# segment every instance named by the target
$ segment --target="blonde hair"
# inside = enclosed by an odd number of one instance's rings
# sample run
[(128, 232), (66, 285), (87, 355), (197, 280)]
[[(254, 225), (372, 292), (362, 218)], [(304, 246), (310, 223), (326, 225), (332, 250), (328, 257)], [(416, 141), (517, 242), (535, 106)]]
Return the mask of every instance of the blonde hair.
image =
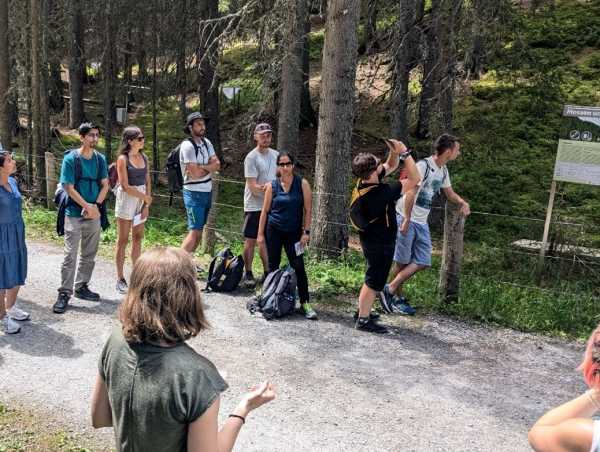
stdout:
[(186, 251), (172, 247), (157, 247), (144, 252), (137, 261), (132, 273), (128, 292), (119, 310), (119, 319), (122, 323), (123, 335), (129, 343), (139, 343), (143, 342), (176, 344), (195, 336), (202, 330), (209, 326), (205, 318), (199, 288), (196, 281), (196, 271), (191, 256)]

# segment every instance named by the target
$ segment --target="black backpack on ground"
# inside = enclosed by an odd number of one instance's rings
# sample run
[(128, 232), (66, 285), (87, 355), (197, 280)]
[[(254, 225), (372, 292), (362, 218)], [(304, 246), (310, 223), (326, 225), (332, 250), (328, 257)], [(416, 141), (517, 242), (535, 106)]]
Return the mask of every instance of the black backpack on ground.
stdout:
[[(169, 206), (172, 206), (173, 197), (174, 193), (177, 193), (181, 191), (184, 185), (184, 180), (180, 160), (180, 152), (181, 142), (168, 154), (165, 166), (170, 194)], [(195, 156), (197, 161), (199, 151), (199, 147), (192, 138), (187, 139), (191, 142), (195, 150)], [(206, 183), (212, 179), (209, 179), (205, 181), (190, 182), (190, 184)], [(208, 146), (206, 141), (203, 137), (202, 139), (204, 146), (208, 152)]]
[(294, 312), (296, 301), (296, 293), (297, 281), (295, 272), (289, 265), (284, 268), (276, 270), (267, 276), (263, 285), (261, 294), (255, 301), (251, 301), (247, 305), (248, 310), (252, 313), (260, 311), (265, 319), (270, 320), (274, 318), (281, 318)]
[(216, 255), (212, 260), (209, 267), (206, 290), (210, 289), (217, 292), (230, 292), (235, 290), (241, 281), (244, 269), (244, 261), (242, 255), (234, 256), (229, 248), (225, 248)]

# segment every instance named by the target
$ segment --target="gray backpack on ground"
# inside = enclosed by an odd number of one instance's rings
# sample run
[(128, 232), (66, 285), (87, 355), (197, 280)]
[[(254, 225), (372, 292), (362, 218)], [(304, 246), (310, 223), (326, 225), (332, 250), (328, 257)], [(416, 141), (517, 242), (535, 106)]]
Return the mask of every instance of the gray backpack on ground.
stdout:
[(297, 281), (295, 272), (289, 265), (284, 268), (276, 270), (267, 276), (263, 285), (261, 294), (255, 300), (248, 303), (247, 308), (252, 313), (260, 311), (265, 319), (270, 320), (274, 318), (281, 318), (294, 312), (296, 301), (296, 293)]

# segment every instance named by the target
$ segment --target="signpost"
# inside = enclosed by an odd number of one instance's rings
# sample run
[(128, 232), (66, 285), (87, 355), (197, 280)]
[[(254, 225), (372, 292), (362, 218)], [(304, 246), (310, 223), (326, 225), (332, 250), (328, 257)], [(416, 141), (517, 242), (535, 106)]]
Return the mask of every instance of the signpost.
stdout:
[(557, 182), (566, 182), (600, 186), (600, 107), (586, 107), (565, 105), (563, 112), (563, 124), (560, 135), (553, 178), (550, 190), (550, 194), (538, 266), (538, 272), (540, 279), (543, 269)]

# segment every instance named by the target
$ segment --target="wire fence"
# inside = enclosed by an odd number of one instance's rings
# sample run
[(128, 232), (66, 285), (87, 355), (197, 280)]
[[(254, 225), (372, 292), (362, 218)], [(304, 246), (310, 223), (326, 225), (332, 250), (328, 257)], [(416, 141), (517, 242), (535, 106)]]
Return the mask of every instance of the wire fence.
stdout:
[[(462, 279), (479, 280), (485, 281), (493, 285), (504, 285), (538, 293), (547, 293), (561, 296), (582, 297), (596, 301), (600, 299), (588, 289), (581, 291), (565, 290), (524, 283), (520, 281), (508, 281), (503, 278), (480, 274), (464, 270), (460, 274), (450, 273)], [(600, 286), (600, 262), (579, 256), (574, 246), (573, 251), (569, 256), (548, 254), (544, 255), (544, 261), (553, 265), (565, 265), (569, 268), (583, 269), (588, 274), (583, 276), (596, 282), (596, 287)], [(519, 259), (538, 260), (538, 254), (535, 250), (530, 252), (511, 247), (503, 247), (484, 245), (484, 249), (478, 249), (479, 253), (491, 253), (497, 255), (499, 263), (509, 255), (508, 263), (514, 263)], [(486, 218), (541, 225), (545, 222), (544, 218), (531, 217), (473, 210), (470, 214)], [(597, 225), (591, 224), (553, 220), (550, 225), (557, 227), (578, 228), (583, 231), (598, 230)], [(234, 230), (221, 227), (206, 226), (206, 228), (220, 234), (225, 237), (234, 237), (239, 240), (243, 239), (242, 229)], [(180, 219), (152, 216), (147, 218), (154, 222), (165, 222), (170, 224), (185, 225), (185, 218), (183, 209), (179, 209), (181, 214)], [(308, 249), (342, 255), (348, 250), (344, 247), (318, 247), (311, 244)], [(217, 201), (213, 205), (220, 209), (232, 209), (239, 212), (240, 223), (242, 218), (244, 206)], [(238, 180), (219, 176), (212, 178), (222, 184), (234, 184), (240, 188), (245, 185), (245, 180)], [(157, 200), (171, 200), (172, 196), (156, 190), (152, 195), (156, 200), (153, 204), (165, 208), (167, 205), (160, 205)], [(317, 220), (327, 225), (351, 229), (349, 222), (327, 220)], [(31, 198), (46, 201), (46, 198), (41, 198), (29, 187), (21, 190)], [(349, 194), (314, 192), (313, 196), (334, 196), (347, 198)], [(33, 180), (42, 183), (46, 183), (46, 178), (33, 175)], [(177, 194), (173, 197), (179, 203), (183, 204), (182, 194)], [(559, 278), (565, 272), (561, 271), (557, 275), (557, 281), (560, 285), (563, 281)], [(166, 172), (160, 170), (158, 173), (166, 176)], [(464, 268), (474, 268), (467, 263)], [(177, 205), (169, 208), (178, 210)]]

